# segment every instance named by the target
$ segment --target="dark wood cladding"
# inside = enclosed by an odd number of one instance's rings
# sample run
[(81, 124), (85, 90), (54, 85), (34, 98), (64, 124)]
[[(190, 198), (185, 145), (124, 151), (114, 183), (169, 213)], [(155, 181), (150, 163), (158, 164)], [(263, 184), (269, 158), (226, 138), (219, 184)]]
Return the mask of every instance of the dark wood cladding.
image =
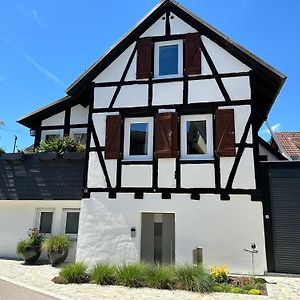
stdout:
[(194, 33), (192, 34), (187, 34), (185, 38), (185, 74), (188, 75), (197, 75), (201, 73), (201, 37), (200, 33)]
[(105, 148), (105, 159), (116, 159), (120, 158), (120, 148), (121, 128), (121, 124), (122, 120), (120, 115), (112, 115), (106, 117), (106, 127)]
[(177, 138), (178, 134), (178, 120), (177, 113), (173, 112), (166, 113), (160, 113), (156, 114), (155, 127), (155, 158), (177, 158), (178, 149), (177, 145), (178, 143)]
[(81, 200), (84, 174), (84, 164), (83, 153), (67, 153), (62, 157), (52, 157), (52, 153), (43, 153), (22, 155), (16, 154), (5, 154), (0, 156), (0, 200)]
[(234, 109), (223, 109), (221, 110), (216, 110), (216, 124), (215, 122), (216, 128), (216, 155), (219, 157), (235, 157), (236, 153), (235, 146), (235, 136)]
[(152, 39), (150, 38), (146, 38), (144, 39), (138, 40), (137, 45), (137, 67), (136, 78), (139, 79), (147, 79), (152, 77)]

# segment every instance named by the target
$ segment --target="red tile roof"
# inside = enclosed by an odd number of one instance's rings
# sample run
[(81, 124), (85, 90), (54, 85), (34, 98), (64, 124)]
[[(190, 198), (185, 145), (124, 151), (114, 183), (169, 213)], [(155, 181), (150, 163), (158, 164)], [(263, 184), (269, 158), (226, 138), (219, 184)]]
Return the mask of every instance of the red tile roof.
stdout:
[(291, 157), (300, 157), (300, 132), (275, 132), (276, 143), (280, 143), (280, 144), (284, 151)]

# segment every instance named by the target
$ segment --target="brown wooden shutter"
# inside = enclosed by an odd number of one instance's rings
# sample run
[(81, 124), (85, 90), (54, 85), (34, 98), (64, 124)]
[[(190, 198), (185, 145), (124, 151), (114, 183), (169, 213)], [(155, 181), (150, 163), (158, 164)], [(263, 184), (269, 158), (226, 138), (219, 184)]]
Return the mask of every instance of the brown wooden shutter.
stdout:
[(105, 159), (116, 159), (120, 158), (120, 149), (121, 127), (121, 122), (122, 120), (120, 115), (112, 115), (106, 117), (106, 127), (105, 148)]
[(137, 79), (147, 79), (152, 77), (152, 39), (150, 38), (144, 38), (146, 39), (142, 39), (137, 42), (137, 70), (136, 75)]
[(193, 75), (200, 74), (201, 72), (201, 37), (200, 33), (192, 33), (194, 34), (190, 34), (186, 35), (185, 40), (185, 74), (188, 75)]
[(177, 132), (178, 128), (177, 113), (169, 112), (167, 113), (160, 113), (156, 114), (155, 131), (155, 158), (173, 158), (177, 157)]
[(216, 155), (219, 157), (234, 157), (236, 153), (235, 146), (235, 134), (234, 113), (234, 109), (225, 109), (223, 110), (216, 110)]

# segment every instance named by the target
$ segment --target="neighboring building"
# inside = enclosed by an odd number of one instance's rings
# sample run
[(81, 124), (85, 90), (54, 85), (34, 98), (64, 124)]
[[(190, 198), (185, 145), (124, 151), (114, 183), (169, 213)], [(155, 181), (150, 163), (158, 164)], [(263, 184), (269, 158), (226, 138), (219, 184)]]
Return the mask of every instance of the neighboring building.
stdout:
[(285, 156), (287, 159), (292, 160), (300, 160), (300, 132), (275, 132), (271, 138), (270, 144), (272, 148), (273, 149), (278, 152)]
[[(258, 136), (258, 131), (269, 112), (285, 80), (285, 76), (243, 48), (172, 0), (166, 0), (161, 2), (66, 90), (66, 97), (19, 120), (24, 125), (35, 131), (35, 145), (55, 135), (73, 135), (87, 140), (84, 173), (82, 179), (83, 194), (77, 246), (77, 260), (92, 264), (98, 261), (124, 263), (141, 261), (184, 264), (193, 262), (193, 248), (202, 247), (204, 266), (227, 264), (231, 272), (248, 274), (251, 270), (251, 261), (249, 253), (243, 250), (255, 243), (259, 251), (255, 258), (255, 272), (262, 275), (267, 269), (264, 226), (263, 195), (260, 167), (260, 160), (279, 160), (283, 158)], [(35, 211), (44, 204), (34, 203)]]

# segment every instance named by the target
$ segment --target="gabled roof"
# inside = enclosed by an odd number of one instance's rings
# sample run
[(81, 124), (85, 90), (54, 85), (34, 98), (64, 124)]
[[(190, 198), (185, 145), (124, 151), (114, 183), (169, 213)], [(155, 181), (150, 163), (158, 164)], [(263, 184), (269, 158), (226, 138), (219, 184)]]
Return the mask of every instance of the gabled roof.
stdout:
[(287, 160), (287, 158), (281, 154), (278, 150), (279, 149), (274, 149), (271, 145), (262, 138), (259, 136), (258, 135), (258, 140), (260, 145), (261, 145), (265, 148), (276, 157), (280, 160)]
[(275, 132), (274, 135), (275, 135), (275, 139), (273, 139), (273, 143), (275, 142), (276, 144), (280, 143), (281, 144), (276, 147), (280, 146), (282, 147), (285, 153), (293, 159), (297, 158), (300, 159), (300, 132)]
[(156, 6), (134, 27), (100, 58), (85, 72), (65, 90), (68, 95), (73, 95), (86, 86), (93, 80), (115, 59), (152, 24), (167, 11), (169, 10), (191, 26), (211, 39), (253, 70), (254, 75), (257, 88), (256, 101), (256, 105), (260, 116), (259, 125), (261, 125), (263, 120), (267, 117), (273, 103), (286, 79), (286, 76), (241, 46), (213, 27), (173, 0), (163, 0)]
[[(90, 87), (93, 80), (104, 70), (123, 52), (151, 26), (156, 21), (167, 11), (172, 12), (188, 24), (205, 35), (253, 70), (256, 87), (255, 103), (259, 116), (258, 125), (260, 126), (267, 116), (280, 90), (286, 79), (286, 76), (238, 44), (194, 14), (173, 0), (164, 0), (159, 3), (139, 22), (100, 58), (85, 72), (66, 89), (66, 93), (71, 97), (77, 97)], [(49, 113), (57, 108), (58, 103), (70, 101), (73, 98), (65, 97), (50, 105), (24, 117), (18, 120), (18, 122), (30, 128), (31, 120), (36, 120), (41, 118), (44, 114), (43, 110)]]

